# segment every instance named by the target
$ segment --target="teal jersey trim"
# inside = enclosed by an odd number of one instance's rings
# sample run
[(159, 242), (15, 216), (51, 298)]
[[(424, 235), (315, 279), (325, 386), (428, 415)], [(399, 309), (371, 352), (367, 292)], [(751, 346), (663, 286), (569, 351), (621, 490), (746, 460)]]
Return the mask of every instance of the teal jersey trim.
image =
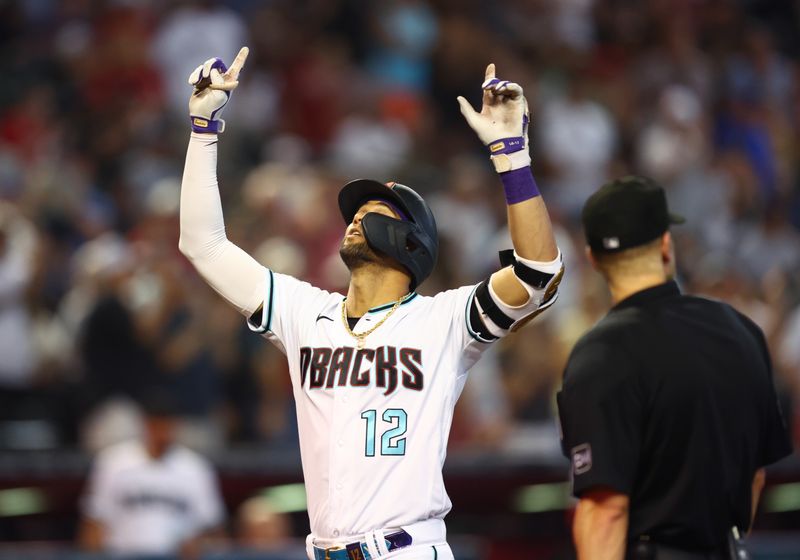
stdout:
[[(368, 310), (367, 313), (373, 313), (382, 311), (390, 308), (397, 302), (391, 302), (386, 304), (375, 307)], [(418, 295), (415, 291), (411, 293), (406, 295), (401, 301), (400, 306), (404, 305), (414, 299)]]
[(470, 322), (470, 308), (472, 304), (475, 297), (475, 293), (477, 289), (477, 284), (467, 300), (465, 311), (465, 322), (468, 332), (473, 339), (481, 343), (486, 344), (490, 344), (495, 341), (490, 340), (486, 340), (480, 337), (473, 329)]
[(269, 274), (269, 292), (268, 311), (266, 323), (266, 331), (271, 330), (271, 323), (273, 312), (274, 286), (274, 278), (272, 270), (268, 268)]
[(273, 311), (273, 302), (274, 280), (273, 273), (270, 269), (266, 269), (268, 273), (269, 277), (266, 287), (264, 301), (261, 306), (261, 319), (260, 323), (257, 327), (251, 322), (252, 318), (248, 322), (251, 326), (251, 330), (257, 333), (262, 334), (270, 330)]

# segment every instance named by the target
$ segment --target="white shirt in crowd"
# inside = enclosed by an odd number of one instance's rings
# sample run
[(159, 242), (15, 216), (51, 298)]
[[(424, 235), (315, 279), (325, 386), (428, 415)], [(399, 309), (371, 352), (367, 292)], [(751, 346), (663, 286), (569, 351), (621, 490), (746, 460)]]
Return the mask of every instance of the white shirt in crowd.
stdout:
[(90, 476), (84, 507), (88, 517), (102, 524), (105, 530), (104, 548), (110, 552), (126, 554), (168, 554), (176, 551), (182, 543), (221, 523), (225, 514), (215, 476), (211, 466), (205, 458), (187, 448), (175, 445), (160, 459), (153, 459), (139, 440), (132, 440), (108, 447), (98, 454)]

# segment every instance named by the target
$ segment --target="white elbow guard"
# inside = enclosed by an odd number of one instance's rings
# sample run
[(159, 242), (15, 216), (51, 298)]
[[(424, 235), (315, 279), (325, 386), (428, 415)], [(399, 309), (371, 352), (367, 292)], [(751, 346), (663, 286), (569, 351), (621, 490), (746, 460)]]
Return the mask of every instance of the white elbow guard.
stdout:
[(550, 304), (557, 296), (557, 288), (563, 276), (564, 268), (561, 252), (559, 251), (557, 257), (551, 261), (535, 261), (522, 258), (515, 251), (509, 250), (500, 252), (501, 263), (505, 266), (512, 266), (515, 275), (527, 292), (530, 298), (528, 304), (534, 303), (539, 307)]
[(514, 274), (527, 292), (529, 296), (528, 301), (520, 306), (510, 306), (501, 300), (492, 287), (490, 278), (478, 285), (470, 309), (470, 323), (479, 336), (488, 341), (495, 340), (510, 331), (515, 331), (553, 304), (557, 300), (558, 286), (563, 276), (564, 269), (560, 252), (554, 261), (542, 262), (520, 258), (512, 249), (500, 253), (501, 263), (505, 266), (513, 266)]

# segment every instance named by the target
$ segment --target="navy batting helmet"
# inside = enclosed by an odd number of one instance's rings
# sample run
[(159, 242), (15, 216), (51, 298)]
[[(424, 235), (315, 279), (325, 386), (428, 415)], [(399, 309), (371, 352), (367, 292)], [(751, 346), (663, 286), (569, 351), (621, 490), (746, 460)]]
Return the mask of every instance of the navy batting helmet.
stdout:
[(435, 220), (430, 208), (421, 196), (412, 189), (404, 185), (396, 183), (384, 184), (374, 180), (359, 179), (347, 183), (340, 191), (338, 197), (339, 208), (346, 224), (351, 223), (359, 208), (368, 200), (381, 200), (390, 204), (402, 215), (400, 220), (376, 213), (369, 213), (361, 220), (365, 238), (371, 248), (398, 261), (412, 276), (411, 290), (413, 290), (430, 275), (435, 265), (438, 254), (438, 235)]

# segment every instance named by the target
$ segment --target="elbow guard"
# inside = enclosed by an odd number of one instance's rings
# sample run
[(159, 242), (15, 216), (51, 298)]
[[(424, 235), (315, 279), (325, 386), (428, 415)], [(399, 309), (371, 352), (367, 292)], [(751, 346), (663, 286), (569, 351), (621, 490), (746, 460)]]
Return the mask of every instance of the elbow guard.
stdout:
[(470, 323), (478, 335), (487, 341), (492, 341), (518, 329), (549, 307), (557, 300), (558, 286), (563, 276), (564, 269), (560, 252), (554, 261), (543, 263), (520, 258), (511, 249), (500, 253), (501, 264), (513, 267), (515, 275), (529, 295), (528, 301), (520, 306), (511, 306), (502, 301), (491, 286), (491, 277), (478, 284), (470, 309)]
[(551, 305), (557, 297), (557, 290), (564, 273), (563, 259), (560, 251), (554, 260), (547, 262), (534, 261), (522, 258), (513, 249), (500, 252), (500, 258), (502, 266), (512, 266), (515, 275), (529, 295), (529, 303), (535, 303), (538, 307)]

